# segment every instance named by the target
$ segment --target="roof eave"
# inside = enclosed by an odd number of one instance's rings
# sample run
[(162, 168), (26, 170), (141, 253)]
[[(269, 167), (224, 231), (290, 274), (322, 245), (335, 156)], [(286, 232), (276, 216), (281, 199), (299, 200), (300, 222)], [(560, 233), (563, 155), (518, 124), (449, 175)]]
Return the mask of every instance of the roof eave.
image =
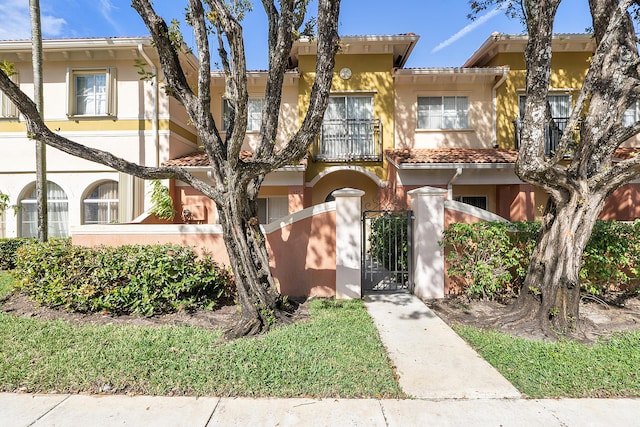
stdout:
[(424, 162), (418, 163), (399, 163), (391, 159), (387, 159), (399, 170), (446, 170), (459, 168), (468, 169), (511, 169), (515, 168), (515, 163), (428, 163)]

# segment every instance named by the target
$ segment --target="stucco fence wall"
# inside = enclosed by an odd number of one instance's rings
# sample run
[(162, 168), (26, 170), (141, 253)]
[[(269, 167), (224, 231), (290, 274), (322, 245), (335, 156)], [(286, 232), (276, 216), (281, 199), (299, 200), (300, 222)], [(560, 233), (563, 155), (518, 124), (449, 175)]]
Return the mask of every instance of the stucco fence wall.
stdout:
[[(263, 226), (267, 241), (271, 270), (283, 295), (352, 298), (361, 298), (361, 260), (362, 252), (361, 199), (365, 192), (352, 189), (344, 189), (334, 193), (336, 201), (314, 206), (284, 217), (279, 221)], [(454, 289), (446, 277), (444, 251), (438, 244), (447, 225), (452, 222), (470, 222), (502, 219), (485, 211), (460, 203), (446, 200), (446, 190), (424, 187), (409, 192), (414, 213), (414, 293), (421, 298), (440, 298)], [(209, 253), (218, 263), (229, 265), (229, 259), (223, 242), (221, 225), (213, 224), (112, 224), (71, 227), (72, 244), (88, 246), (104, 245), (115, 246), (130, 244), (154, 244), (175, 243), (193, 247), (200, 253)]]

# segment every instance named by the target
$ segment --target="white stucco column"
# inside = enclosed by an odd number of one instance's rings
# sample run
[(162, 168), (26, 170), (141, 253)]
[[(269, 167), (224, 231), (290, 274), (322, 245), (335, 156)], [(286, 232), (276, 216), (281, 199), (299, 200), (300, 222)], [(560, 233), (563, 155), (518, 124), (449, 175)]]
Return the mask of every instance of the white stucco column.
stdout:
[(444, 249), (437, 244), (442, 238), (442, 234), (444, 230), (444, 203), (447, 190), (430, 187), (423, 187), (411, 191), (407, 194), (411, 197), (411, 204), (415, 219), (413, 225), (413, 243), (414, 294), (420, 298), (444, 298), (445, 275)]
[(347, 299), (360, 298), (362, 294), (361, 289), (361, 250), (362, 242), (361, 211), (361, 199), (365, 192), (360, 190), (346, 188), (332, 193), (335, 198), (336, 206), (336, 299)]

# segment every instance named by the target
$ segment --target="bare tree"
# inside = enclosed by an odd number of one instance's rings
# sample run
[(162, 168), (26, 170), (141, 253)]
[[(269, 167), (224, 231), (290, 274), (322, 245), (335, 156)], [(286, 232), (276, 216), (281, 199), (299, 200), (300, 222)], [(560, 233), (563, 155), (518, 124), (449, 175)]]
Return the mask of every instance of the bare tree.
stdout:
[(521, 7), (518, 14), (526, 24), (529, 38), (525, 52), (526, 68), (526, 100), (516, 174), (524, 181), (542, 188), (549, 194), (549, 201), (541, 223), (541, 230), (520, 295), (509, 316), (500, 320), (515, 322), (536, 322), (548, 335), (570, 333), (577, 327), (580, 293), (579, 275), (584, 250), (598, 216), (612, 192), (640, 175), (640, 156), (614, 163), (614, 154), (621, 144), (640, 132), (640, 122), (625, 124), (622, 119), (624, 112), (638, 100), (640, 77), (638, 52), (631, 14), (637, 0), (589, 0), (596, 46), (587, 74), (556, 152), (548, 157), (544, 150), (545, 130), (550, 116), (548, 98), (550, 83), (554, 18), (561, 0), (491, 1), (473, 2), (472, 6), (509, 3)]
[[(269, 67), (259, 145), (250, 159), (240, 159), (240, 153), (247, 127), (248, 88), (243, 34), (239, 17), (246, 0), (189, 0), (187, 20), (193, 29), (199, 64), (197, 87), (190, 87), (179, 61), (180, 38), (155, 11), (150, 0), (132, 0), (132, 6), (144, 20), (158, 52), (168, 92), (184, 105), (210, 161), (213, 184), (207, 183), (180, 167), (146, 167), (126, 161), (107, 152), (87, 147), (64, 138), (47, 128), (33, 103), (4, 73), (0, 73), (0, 87), (20, 109), (25, 118), (30, 136), (71, 155), (100, 163), (126, 173), (146, 179), (177, 179), (187, 183), (214, 201), (218, 209), (224, 232), (224, 238), (237, 288), (237, 299), (242, 311), (242, 317), (235, 329), (227, 331), (228, 337), (259, 333), (268, 329), (272, 324), (287, 321), (288, 313), (271, 275), (265, 241), (257, 216), (257, 196), (265, 175), (278, 168), (299, 162), (319, 131), (330, 91), (338, 42), (338, 20), (340, 0), (319, 0), (317, 18), (317, 57), (315, 81), (311, 93), (308, 109), (299, 129), (278, 151), (275, 146), (284, 77), (291, 48), (304, 19), (308, 0), (261, 0), (268, 19), (268, 41)], [(222, 137), (210, 111), (211, 55), (209, 36), (213, 32), (216, 47), (226, 78), (226, 97), (231, 111), (226, 137)]]

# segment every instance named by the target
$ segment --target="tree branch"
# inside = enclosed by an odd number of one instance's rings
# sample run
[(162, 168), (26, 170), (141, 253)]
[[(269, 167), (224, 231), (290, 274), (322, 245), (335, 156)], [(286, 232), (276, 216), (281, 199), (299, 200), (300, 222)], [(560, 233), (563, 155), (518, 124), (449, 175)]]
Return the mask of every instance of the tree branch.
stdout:
[[(242, 28), (239, 22), (233, 15), (223, 0), (205, 0), (206, 4), (211, 8), (214, 24), (218, 28), (219, 36), (225, 35), (230, 51), (230, 61), (228, 66), (225, 70), (226, 80), (226, 98), (234, 112), (232, 128), (228, 129), (226, 141), (226, 161), (230, 169), (237, 169), (240, 165), (239, 158), (247, 128), (247, 114), (248, 94), (246, 70), (246, 61)], [(219, 38), (219, 45), (223, 50), (222, 38)]]
[(195, 95), (189, 85), (181, 65), (177, 51), (170, 37), (169, 30), (165, 22), (154, 10), (149, 0), (132, 0), (132, 7), (136, 10), (143, 20), (151, 35), (157, 50), (165, 53), (160, 56), (160, 60), (167, 83), (172, 90), (172, 94), (188, 109), (194, 109), (198, 103)]
[(318, 4), (318, 42), (315, 80), (310, 96), (309, 106), (301, 126), (298, 131), (289, 142), (286, 147), (274, 156), (272, 163), (274, 168), (277, 168), (297, 162), (305, 156), (309, 146), (318, 135), (328, 101), (332, 82), (335, 59), (339, 44), (338, 23), (340, 4), (340, 0), (320, 0)]
[(67, 154), (105, 165), (119, 171), (145, 179), (179, 179), (189, 184), (214, 200), (221, 200), (221, 195), (215, 191), (210, 186), (183, 169), (178, 167), (146, 167), (127, 161), (108, 152), (86, 146), (67, 139), (51, 131), (45, 124), (32, 100), (18, 88), (4, 72), (0, 69), (0, 90), (8, 96), (14, 104), (19, 106), (21, 112), (25, 118), (29, 137), (36, 139)]

